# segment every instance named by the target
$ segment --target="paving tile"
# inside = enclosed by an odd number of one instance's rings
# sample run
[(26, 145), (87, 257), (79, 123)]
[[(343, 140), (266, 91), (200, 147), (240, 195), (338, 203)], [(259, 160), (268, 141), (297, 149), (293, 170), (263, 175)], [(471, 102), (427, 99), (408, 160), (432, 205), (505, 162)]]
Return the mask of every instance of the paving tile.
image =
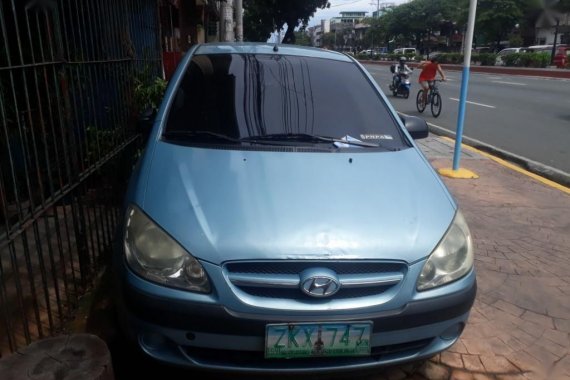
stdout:
[(502, 300), (499, 300), (492, 305), (497, 308), (514, 316), (519, 317), (526, 311), (510, 303), (506, 302)]
[(467, 354), (468, 352), (463, 342), (462, 337), (461, 337), (455, 344), (446, 350), (449, 352), (450, 352), (462, 354)]
[(441, 365), (435, 364), (431, 362), (426, 362), (424, 366), (419, 369), (419, 374), (420, 374), (431, 380), (448, 380), (450, 373), (449, 369)]
[(568, 351), (568, 347), (564, 345), (560, 345), (548, 339), (543, 336), (536, 341), (536, 345), (538, 345), (542, 347), (549, 352), (560, 358), (566, 355)]
[(455, 368), (463, 368), (463, 362), (460, 354), (446, 351), (441, 354), (441, 364), (447, 365), (447, 366)]
[(450, 380), (474, 380), (473, 374), (469, 372), (461, 370), (455, 369), (451, 372)]
[(464, 339), (464, 343), (466, 348), (469, 353), (475, 355), (488, 354), (492, 352), (492, 347), (490, 343), (489, 343), (487, 339)]
[(492, 352), (497, 355), (507, 355), (516, 350), (514, 350), (501, 339), (497, 337), (492, 337), (494, 338), (489, 339), (489, 343), (491, 346)]
[(544, 332), (547, 328), (541, 325), (537, 324), (533, 322), (525, 321), (523, 321), (519, 326), (518, 328), (522, 330), (536, 338), (537, 338), (541, 337)]
[(554, 328), (554, 326), (552, 318), (548, 316), (535, 313), (527, 310), (524, 313), (521, 317), (524, 320), (535, 323), (546, 328)]
[(515, 365), (520, 371), (524, 373), (529, 372), (536, 372), (543, 369), (544, 367), (540, 361), (533, 356), (528, 353), (524, 351), (519, 351), (514, 354), (508, 357), (509, 361)]
[(532, 356), (537, 359), (540, 363), (540, 368), (546, 369), (550, 369), (556, 361), (560, 359), (560, 357), (546, 350), (542, 346), (536, 345), (532, 345), (534, 346), (527, 347), (524, 351)]
[(563, 332), (558, 330), (546, 330), (543, 335), (543, 338), (545, 338), (562, 346), (569, 347), (570, 347), (570, 333)]
[(383, 374), (386, 379), (389, 380), (402, 380), (407, 378), (408, 376), (405, 372), (398, 368), (393, 368), (388, 370)]
[(484, 366), (487, 372), (496, 373), (511, 373), (516, 372), (519, 370), (508, 361), (505, 357), (497, 355), (481, 355), (480, 359)]
[(556, 318), (555, 317), (554, 322), (556, 329), (565, 332), (570, 333), (570, 319), (564, 319)]
[(476, 373), (473, 375), (474, 380), (494, 380), (495, 378), (496, 377), (484, 374)]
[(472, 371), (483, 372), (485, 369), (478, 355), (473, 355), (465, 354), (461, 356), (465, 367), (468, 371)]

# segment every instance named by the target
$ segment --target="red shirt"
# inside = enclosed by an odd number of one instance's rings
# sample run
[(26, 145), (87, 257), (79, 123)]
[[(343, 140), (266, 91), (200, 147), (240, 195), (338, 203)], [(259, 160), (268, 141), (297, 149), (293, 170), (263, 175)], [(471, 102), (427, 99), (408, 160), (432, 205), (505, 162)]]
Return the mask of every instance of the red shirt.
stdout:
[(419, 82), (426, 81), (431, 81), (435, 79), (437, 72), (438, 64), (430, 62), (424, 66), (421, 73), (419, 77)]

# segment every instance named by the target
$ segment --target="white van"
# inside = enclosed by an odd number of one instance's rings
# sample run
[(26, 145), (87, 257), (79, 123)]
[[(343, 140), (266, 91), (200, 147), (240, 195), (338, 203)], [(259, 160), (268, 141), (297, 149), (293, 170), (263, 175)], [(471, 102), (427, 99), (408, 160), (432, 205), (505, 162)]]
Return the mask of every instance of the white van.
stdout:
[(416, 49), (414, 48), (399, 48), (394, 50), (394, 54), (409, 55), (416, 55)]

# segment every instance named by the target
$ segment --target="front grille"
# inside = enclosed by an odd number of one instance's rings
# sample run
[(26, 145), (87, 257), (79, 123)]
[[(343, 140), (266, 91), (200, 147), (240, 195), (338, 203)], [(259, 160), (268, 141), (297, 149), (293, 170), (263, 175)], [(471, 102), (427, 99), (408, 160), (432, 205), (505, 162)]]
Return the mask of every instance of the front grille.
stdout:
[[(313, 305), (320, 305), (324, 306), (334, 300), (336, 309), (342, 309), (342, 302), (367, 301), (357, 306), (364, 307), (385, 303), (395, 294), (395, 290), (400, 286), (407, 272), (407, 265), (399, 262), (371, 261), (258, 261), (254, 262), (235, 262), (225, 263), (224, 272), (236, 296), (246, 303), (255, 306), (271, 308), (283, 308), (292, 307), (297, 310), (303, 310), (303, 306), (309, 302)], [(305, 294), (301, 289), (303, 278), (307, 279), (306, 271), (312, 271), (323, 272), (332, 271), (337, 278), (340, 288), (337, 293), (327, 297), (317, 298)], [(284, 305), (282, 301), (290, 301), (297, 304)], [(271, 305), (263, 301), (278, 302)]]
[(277, 368), (285, 366), (288, 368), (319, 367), (336, 366), (344, 364), (352, 364), (368, 362), (372, 360), (377, 361), (389, 360), (399, 357), (408, 357), (422, 351), (426, 347), (431, 343), (432, 338), (397, 344), (373, 347), (370, 356), (358, 357), (305, 358), (289, 359), (264, 359), (264, 351), (241, 351), (200, 348), (185, 346), (182, 349), (186, 356), (199, 363), (219, 366), (248, 367), (253, 367), (263, 369)]
[(406, 264), (389, 262), (355, 261), (347, 262), (333, 261), (329, 262), (323, 261), (265, 261), (261, 262), (236, 262), (225, 264), (229, 273), (273, 274), (297, 274), (306, 269), (315, 267), (331, 269), (339, 275), (346, 274), (363, 274), (393, 272), (402, 271), (406, 266)]
[[(270, 298), (285, 299), (296, 299), (310, 301), (316, 301), (316, 299), (301, 292), (297, 289), (269, 288), (245, 288), (244, 286), (243, 291), (253, 296)], [(330, 299), (347, 299), (380, 295), (393, 286), (378, 286), (380, 287), (358, 288), (354, 288), (342, 289)], [(319, 301), (325, 301), (327, 299), (322, 299)]]

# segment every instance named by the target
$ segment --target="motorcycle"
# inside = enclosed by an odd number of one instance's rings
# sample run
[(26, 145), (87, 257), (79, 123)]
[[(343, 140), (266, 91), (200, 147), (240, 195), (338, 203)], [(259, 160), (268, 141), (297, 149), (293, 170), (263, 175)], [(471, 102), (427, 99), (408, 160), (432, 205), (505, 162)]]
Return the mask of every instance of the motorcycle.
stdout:
[(389, 87), (395, 97), (402, 95), (406, 99), (409, 97), (411, 85), (410, 78), (410, 72), (406, 71), (407, 72), (394, 73), (393, 80)]

